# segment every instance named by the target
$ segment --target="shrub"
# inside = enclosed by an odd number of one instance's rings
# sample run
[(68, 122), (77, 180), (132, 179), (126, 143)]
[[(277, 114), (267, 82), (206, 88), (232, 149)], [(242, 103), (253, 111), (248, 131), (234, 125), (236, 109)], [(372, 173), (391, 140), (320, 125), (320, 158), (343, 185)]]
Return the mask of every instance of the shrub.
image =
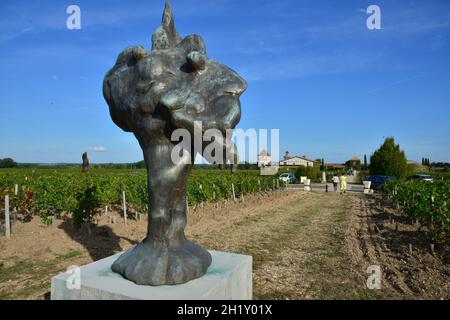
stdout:
[(321, 176), (320, 167), (316, 166), (312, 167), (306, 167), (300, 166), (302, 167), (297, 168), (295, 174), (297, 178), (299, 178), (303, 176), (305, 176), (312, 180), (320, 179)]

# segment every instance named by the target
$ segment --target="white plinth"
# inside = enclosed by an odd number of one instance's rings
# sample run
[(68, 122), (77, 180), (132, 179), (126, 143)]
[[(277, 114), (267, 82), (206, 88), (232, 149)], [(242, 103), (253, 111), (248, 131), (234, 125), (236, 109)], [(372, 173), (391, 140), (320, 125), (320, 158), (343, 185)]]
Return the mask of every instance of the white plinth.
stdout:
[(252, 299), (252, 257), (222, 252), (210, 251), (212, 258), (212, 263), (206, 275), (200, 278), (181, 285), (171, 286), (139, 286), (125, 279), (120, 275), (111, 271), (111, 266), (121, 253), (87, 265), (80, 267), (81, 283), (80, 289), (68, 289), (75, 281), (66, 281), (74, 279), (75, 274), (63, 273), (52, 278), (51, 289), (51, 300), (58, 300), (248, 300)]

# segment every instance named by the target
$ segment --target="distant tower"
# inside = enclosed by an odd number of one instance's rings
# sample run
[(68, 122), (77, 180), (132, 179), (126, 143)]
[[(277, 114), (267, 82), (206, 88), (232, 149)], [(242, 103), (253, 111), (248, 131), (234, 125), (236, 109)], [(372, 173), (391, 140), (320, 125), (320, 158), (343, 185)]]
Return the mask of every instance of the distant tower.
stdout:
[(265, 167), (270, 165), (271, 163), (271, 156), (266, 149), (264, 149), (259, 153), (258, 158), (258, 167)]
[(88, 172), (89, 170), (89, 162), (87, 154), (87, 152), (85, 152), (84, 154), (83, 152), (82, 158), (83, 162), (82, 167), (82, 172)]
[(284, 160), (286, 160), (290, 159), (289, 151), (286, 151), (284, 158)]

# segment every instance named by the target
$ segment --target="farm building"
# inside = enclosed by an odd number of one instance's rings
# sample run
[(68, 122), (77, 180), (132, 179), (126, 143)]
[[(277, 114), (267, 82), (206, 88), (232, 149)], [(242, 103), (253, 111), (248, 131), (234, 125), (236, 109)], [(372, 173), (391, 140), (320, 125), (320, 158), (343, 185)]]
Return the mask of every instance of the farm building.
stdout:
[(325, 163), (325, 168), (326, 166), (327, 170), (344, 170), (346, 168), (345, 164), (337, 163)]
[(314, 161), (310, 159), (306, 158), (306, 156), (295, 156), (291, 157), (288, 151), (287, 151), (282, 161), (280, 161), (280, 167), (296, 166), (313, 167), (314, 165)]
[(271, 156), (266, 149), (264, 149), (259, 153), (258, 158), (258, 167), (263, 167), (272, 165), (271, 164)]

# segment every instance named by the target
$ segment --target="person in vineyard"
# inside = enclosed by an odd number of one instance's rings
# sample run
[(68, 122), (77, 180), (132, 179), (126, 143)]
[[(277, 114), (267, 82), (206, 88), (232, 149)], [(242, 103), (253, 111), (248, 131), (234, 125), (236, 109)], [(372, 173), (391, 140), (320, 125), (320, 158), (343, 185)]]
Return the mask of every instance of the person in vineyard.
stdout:
[(339, 178), (336, 173), (332, 178), (333, 188), (334, 186), (334, 191), (337, 192), (338, 190)]
[(340, 192), (341, 194), (346, 193), (347, 185), (346, 177), (344, 173), (342, 173), (342, 175), (340, 177)]

